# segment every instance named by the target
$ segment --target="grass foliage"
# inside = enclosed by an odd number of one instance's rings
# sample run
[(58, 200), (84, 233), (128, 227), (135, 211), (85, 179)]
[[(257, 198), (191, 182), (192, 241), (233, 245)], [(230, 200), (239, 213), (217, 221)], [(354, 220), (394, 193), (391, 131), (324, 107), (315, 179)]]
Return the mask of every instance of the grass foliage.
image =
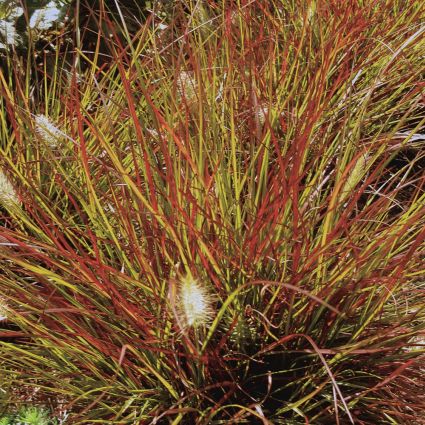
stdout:
[(1, 408), (12, 411), (30, 400), (48, 406), (52, 412), (68, 411), (70, 424), (114, 424), (421, 424), (425, 413), (425, 278), (424, 259), (425, 217), (424, 138), (425, 7), (421, 1), (382, 0), (200, 1), (176, 1), (165, 14), (156, 6), (136, 30), (127, 28), (124, 14), (109, 14), (104, 4), (89, 13), (98, 27), (86, 27), (76, 12), (73, 49), (60, 41), (71, 36), (66, 26), (56, 34), (56, 50), (34, 57), (7, 56), (8, 70), (0, 73), (1, 225), (0, 263), (1, 327), (0, 332)]

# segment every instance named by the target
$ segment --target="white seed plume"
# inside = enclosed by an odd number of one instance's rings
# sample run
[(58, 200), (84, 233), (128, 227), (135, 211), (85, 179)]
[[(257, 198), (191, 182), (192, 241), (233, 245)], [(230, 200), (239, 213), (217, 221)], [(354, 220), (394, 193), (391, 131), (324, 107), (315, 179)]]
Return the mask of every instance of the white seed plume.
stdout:
[(196, 83), (193, 72), (183, 71), (177, 76), (177, 91), (180, 97), (184, 98), (189, 101), (195, 100), (196, 96)]
[(0, 203), (4, 205), (5, 206), (10, 206), (18, 203), (18, 197), (16, 192), (13, 186), (5, 174), (0, 169)]
[(58, 145), (59, 140), (63, 138), (63, 134), (49, 119), (49, 118), (44, 115), (35, 115), (36, 132), (49, 146), (53, 148)]
[(0, 322), (7, 319), (7, 312), (8, 308), (6, 303), (4, 299), (0, 297)]
[(197, 327), (201, 325), (205, 325), (211, 321), (213, 313), (212, 303), (213, 298), (205, 287), (191, 277), (186, 277), (181, 282), (179, 289), (179, 294), (178, 298), (179, 302), (179, 308), (185, 325), (192, 327)]
[(425, 350), (425, 335), (414, 336), (409, 342), (409, 346), (404, 349), (407, 351)]
[(266, 115), (267, 117), (269, 113), (269, 109), (268, 106), (258, 105), (258, 107), (256, 113), (256, 114), (261, 125), (264, 125), (266, 121)]
[[(268, 105), (267, 105), (263, 103), (262, 104), (258, 104), (254, 109), (254, 113), (258, 119), (260, 125), (264, 125), (267, 120), (272, 125), (275, 120), (273, 118), (274, 113), (273, 115), (274, 108), (270, 109)], [(284, 113), (282, 112), (279, 114), (277, 114), (276, 120), (282, 117), (284, 117)]]

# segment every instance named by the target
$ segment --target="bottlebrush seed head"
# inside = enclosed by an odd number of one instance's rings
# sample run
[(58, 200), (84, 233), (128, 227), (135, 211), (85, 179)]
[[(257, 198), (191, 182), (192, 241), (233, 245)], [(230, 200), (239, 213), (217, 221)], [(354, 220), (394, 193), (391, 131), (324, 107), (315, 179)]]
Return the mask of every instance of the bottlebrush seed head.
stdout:
[(180, 97), (184, 98), (189, 101), (195, 100), (196, 96), (196, 87), (197, 87), (193, 72), (182, 71), (177, 77), (177, 90)]
[(15, 190), (13, 186), (5, 174), (0, 170), (0, 203), (4, 205), (5, 206), (10, 206), (18, 203), (18, 197)]
[(44, 115), (35, 115), (36, 133), (51, 147), (56, 147), (59, 140), (63, 137), (62, 133), (49, 119), (49, 118)]
[(257, 110), (256, 113), (257, 116), (260, 124), (263, 125), (264, 125), (266, 121), (266, 117), (267, 117), (269, 113), (269, 109), (267, 106), (259, 105)]
[(8, 308), (6, 303), (4, 299), (0, 297), (0, 322), (7, 319), (7, 312)]
[(191, 277), (187, 277), (182, 280), (180, 284), (178, 297), (180, 313), (185, 324), (189, 327), (197, 327), (201, 325), (205, 325), (211, 321), (214, 311), (212, 306), (213, 298), (207, 289), (200, 283)]

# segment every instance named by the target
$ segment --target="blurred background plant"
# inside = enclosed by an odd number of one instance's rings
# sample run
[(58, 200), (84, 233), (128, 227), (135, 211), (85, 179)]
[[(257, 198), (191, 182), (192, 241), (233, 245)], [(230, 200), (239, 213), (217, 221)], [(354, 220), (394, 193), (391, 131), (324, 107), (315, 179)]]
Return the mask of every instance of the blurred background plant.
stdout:
[(51, 42), (54, 48), (40, 55), (30, 46), (26, 56), (9, 47), (0, 80), (0, 167), (0, 294), (2, 305), (0, 328), (1, 406), (4, 412), (17, 412), (22, 405), (43, 406), (53, 418), (67, 416), (70, 423), (167, 424), (271, 423), (276, 424), (421, 424), (424, 416), (425, 303), (424, 80), (425, 9), (422, 3), (393, 0), (229, 2), (183, 1), (139, 4), (139, 10), (121, 2), (78, 2), (67, 7), (69, 27), (58, 27)]
[(62, 419), (55, 419), (57, 418), (49, 419), (48, 411), (40, 407), (30, 406), (25, 406), (20, 408), (19, 412), (17, 414), (4, 416), (0, 419), (0, 425), (60, 425), (66, 422)]
[(27, 48), (29, 40), (37, 40), (46, 36), (48, 30), (52, 31), (58, 27), (63, 27), (68, 9), (69, 1), (63, 0), (37, 0), (28, 2), (17, 0), (2, 0), (0, 3), (0, 48), (5, 54), (10, 48), (21, 50)]

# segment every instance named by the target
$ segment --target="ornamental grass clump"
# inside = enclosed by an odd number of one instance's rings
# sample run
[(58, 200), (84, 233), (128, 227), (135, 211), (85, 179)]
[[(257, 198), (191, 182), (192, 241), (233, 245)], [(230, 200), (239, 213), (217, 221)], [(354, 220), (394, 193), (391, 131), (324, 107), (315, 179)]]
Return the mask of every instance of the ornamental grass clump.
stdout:
[[(41, 68), (16, 56), (6, 77), (0, 72), (0, 164), (19, 190), (20, 210), (0, 205), (0, 235), (8, 243), (0, 247), (0, 293), (13, 312), (13, 319), (0, 322), (1, 409), (15, 413), (21, 405), (49, 406), (54, 418), (66, 411), (68, 423), (155, 424), (421, 424), (424, 414), (425, 354), (420, 342), (425, 332), (425, 152), (421, 137), (424, 130), (425, 11), (422, 3), (393, 0), (326, 2), (272, 0), (268, 2), (200, 2), (191, 1), (157, 2), (140, 26), (126, 25), (126, 14), (110, 12), (104, 3), (86, 14), (96, 28), (86, 27), (85, 13), (78, 15), (72, 59), (53, 49)], [(66, 129), (67, 146), (37, 143), (28, 118), (45, 114)], [(189, 72), (190, 87), (179, 89), (181, 72)], [(160, 17), (163, 30), (151, 24)]]

